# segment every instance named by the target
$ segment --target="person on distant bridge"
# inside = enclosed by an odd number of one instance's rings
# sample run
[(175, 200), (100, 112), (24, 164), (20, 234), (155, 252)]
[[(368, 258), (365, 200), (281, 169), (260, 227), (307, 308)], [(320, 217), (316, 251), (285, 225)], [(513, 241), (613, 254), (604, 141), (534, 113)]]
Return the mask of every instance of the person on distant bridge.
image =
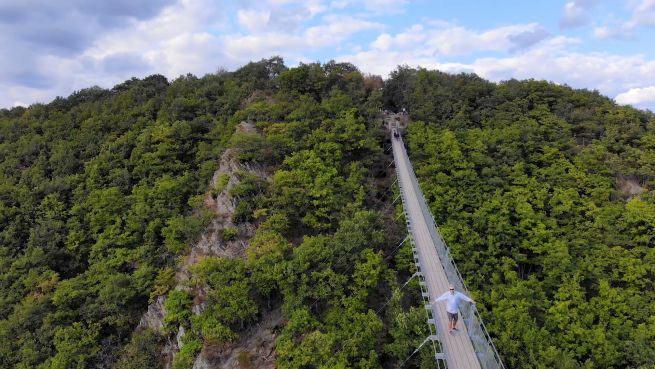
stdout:
[(447, 305), (446, 309), (448, 317), (449, 323), (448, 331), (451, 332), (457, 330), (456, 326), (458, 319), (459, 306), (461, 301), (464, 300), (473, 304), (476, 302), (469, 297), (455, 290), (454, 286), (451, 284), (449, 287), (449, 291), (446, 292), (439, 297), (434, 300), (434, 302), (446, 301)]

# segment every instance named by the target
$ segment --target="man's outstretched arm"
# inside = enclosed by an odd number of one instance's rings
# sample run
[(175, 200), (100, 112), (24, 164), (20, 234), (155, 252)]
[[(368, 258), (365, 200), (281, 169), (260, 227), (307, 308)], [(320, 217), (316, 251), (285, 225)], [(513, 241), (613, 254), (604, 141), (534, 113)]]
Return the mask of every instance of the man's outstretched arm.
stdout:
[(475, 304), (475, 301), (466, 295), (462, 293), (458, 292), (459, 296), (466, 301), (471, 302), (469, 303)]
[(447, 297), (449, 292), (447, 292), (443, 294), (434, 300), (434, 302), (437, 302), (446, 300)]

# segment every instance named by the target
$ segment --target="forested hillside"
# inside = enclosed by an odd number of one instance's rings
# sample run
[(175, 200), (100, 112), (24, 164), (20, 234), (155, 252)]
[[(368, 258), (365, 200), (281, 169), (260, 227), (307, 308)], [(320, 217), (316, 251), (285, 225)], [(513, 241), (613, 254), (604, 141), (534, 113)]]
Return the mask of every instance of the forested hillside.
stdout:
[[(279, 368), (434, 368), (431, 348), (405, 361), (428, 333), (416, 280), (404, 286), (414, 271), (409, 244), (397, 248), (407, 232), (395, 197), (387, 134), (381, 125), (380, 110), (408, 108), (412, 121), (405, 140), (425, 195), (508, 368), (652, 368), (655, 363), (655, 194), (655, 117), (650, 113), (619, 106), (599, 94), (537, 81), (490, 83), (472, 75), (453, 75), (401, 67), (387, 80), (364, 74), (348, 63), (304, 64), (288, 69), (278, 57), (251, 63), (233, 72), (222, 71), (199, 78), (188, 74), (171, 81), (158, 75), (126, 81), (110, 90), (90, 88), (46, 104), (0, 111), (0, 342), (0, 368), (210, 368), (231, 350), (238, 350), (237, 367), (250, 368), (258, 361)], [(217, 252), (191, 253), (215, 216), (229, 216), (234, 228), (221, 229), (219, 242), (241, 242), (247, 247), (235, 256)], [(272, 330), (274, 350), (264, 359), (244, 348), (253, 330), (276, 313), (282, 317)], [(165, 301), (161, 328), (137, 328), (143, 315), (157, 301)], [(245, 168), (256, 168), (256, 172), (215, 173), (226, 153)], [(208, 207), (219, 196), (235, 204), (232, 213)], [(238, 227), (252, 227), (252, 236), (244, 238)]]
[(157, 272), (173, 264), (179, 250), (168, 248), (170, 231), (181, 218), (188, 238), (202, 230), (199, 218), (190, 216), (189, 209), (194, 206), (212, 174), (221, 147), (230, 137), (233, 125), (229, 119), (247, 91), (235, 78), (213, 75), (201, 79), (191, 76), (181, 77), (170, 84), (162, 75), (130, 80), (109, 90), (91, 88), (47, 104), (2, 111), (0, 120), (1, 156), (0, 211), (0, 320), (0, 366), (7, 368), (28, 368), (43, 367), (62, 368), (102, 366), (116, 355), (120, 346), (131, 333), (147, 305)]
[[(191, 368), (199, 352), (217, 356), (269, 312), (281, 308), (285, 323), (278, 328), (273, 364), (280, 368), (337, 367), (374, 368), (403, 361), (425, 334), (424, 311), (410, 306), (418, 304), (417, 291), (387, 301), (410, 274), (408, 253), (397, 260), (395, 247), (404, 236), (394, 220), (395, 210), (387, 201), (391, 183), (382, 146), (383, 133), (376, 119), (382, 102), (381, 78), (365, 77), (350, 64), (308, 64), (289, 70), (278, 57), (248, 65), (234, 72), (221, 72), (200, 78), (188, 75), (169, 82), (162, 75), (130, 80), (109, 90), (91, 88), (43, 105), (1, 111), (0, 257), (0, 368), (154, 368), (172, 364), (174, 368)], [(207, 255), (191, 267), (193, 278), (179, 286), (175, 275), (212, 216), (203, 205), (221, 154), (229, 147), (244, 165), (258, 165), (270, 174), (266, 180), (240, 173), (239, 184), (228, 192), (235, 204), (233, 223), (249, 222), (258, 227), (246, 253), (237, 258)], [(135, 330), (147, 306), (161, 295), (166, 296), (163, 330)], [(171, 363), (162, 359), (166, 343), (179, 338), (181, 348)], [(233, 132), (242, 120), (255, 126), (256, 132)], [(242, 366), (248, 367), (248, 351), (239, 356)], [(236, 232), (223, 230), (222, 238), (233, 239)], [(215, 193), (223, 183), (213, 183)]]
[(408, 136), (410, 156), (432, 211), (468, 285), (484, 307), (483, 317), (507, 365), (512, 368), (650, 368), (655, 366), (655, 118), (654, 114), (618, 106), (600, 94), (537, 81), (508, 81), (495, 85), (472, 75), (454, 75), (401, 67), (392, 74), (385, 89), (385, 103), (392, 107), (405, 107), (413, 114)]

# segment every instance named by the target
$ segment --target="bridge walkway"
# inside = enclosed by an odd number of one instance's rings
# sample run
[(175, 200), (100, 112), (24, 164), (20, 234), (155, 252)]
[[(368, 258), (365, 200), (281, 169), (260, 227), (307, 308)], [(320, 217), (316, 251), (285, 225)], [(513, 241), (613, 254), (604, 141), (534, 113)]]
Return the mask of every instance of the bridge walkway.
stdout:
[(422, 281), (423, 296), (427, 299), (426, 308), (429, 313), (428, 323), (434, 327), (436, 334), (430, 336), (432, 340), (439, 341), (442, 351), (436, 354), (437, 361), (446, 364), (448, 369), (505, 369), (476, 309), (466, 302), (462, 304), (458, 331), (448, 332), (448, 324), (445, 302), (430, 303), (447, 290), (451, 283), (458, 291), (469, 294), (432, 217), (419, 186), (401, 136), (396, 136), (393, 128), (391, 138), (395, 165), (408, 228), (413, 245), (414, 256)]

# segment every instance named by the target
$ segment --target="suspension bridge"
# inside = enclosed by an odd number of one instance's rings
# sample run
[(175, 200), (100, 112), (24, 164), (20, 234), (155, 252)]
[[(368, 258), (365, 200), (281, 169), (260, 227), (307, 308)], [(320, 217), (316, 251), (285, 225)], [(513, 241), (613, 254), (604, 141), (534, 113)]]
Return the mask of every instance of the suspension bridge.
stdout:
[(430, 328), (430, 335), (423, 344), (431, 341), (435, 352), (435, 359), (439, 368), (458, 369), (504, 369), (502, 362), (474, 305), (465, 303), (460, 306), (460, 314), (462, 322), (458, 323), (458, 331), (448, 332), (448, 322), (444, 303), (431, 303), (452, 285), (459, 291), (470, 296), (461, 276), (441, 235), (423, 196), (405, 148), (403, 140), (396, 126), (390, 125), (394, 162), (408, 230), (421, 287), (427, 314), (427, 322)]

